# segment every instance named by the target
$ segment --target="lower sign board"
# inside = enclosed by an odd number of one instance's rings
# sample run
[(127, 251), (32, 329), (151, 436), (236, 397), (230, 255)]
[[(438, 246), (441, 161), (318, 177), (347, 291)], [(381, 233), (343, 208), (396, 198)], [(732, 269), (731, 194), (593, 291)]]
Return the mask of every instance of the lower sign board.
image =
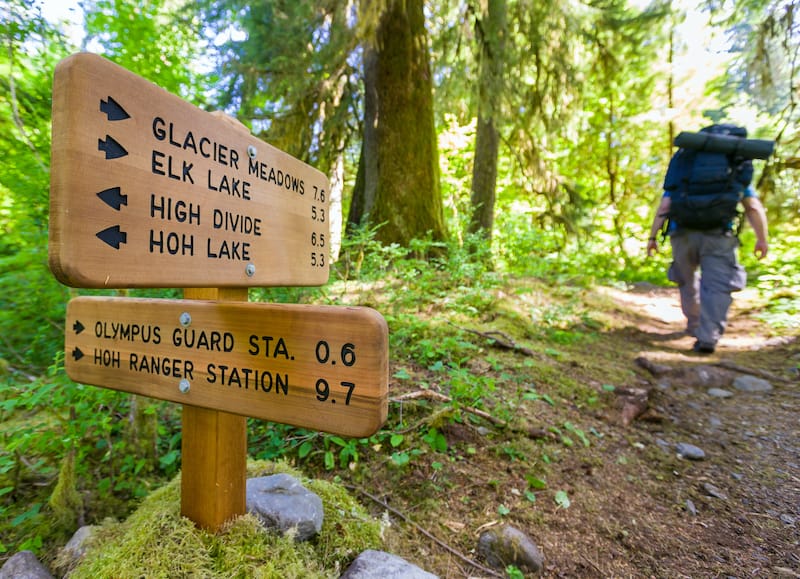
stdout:
[(169, 401), (206, 408), (347, 436), (366, 437), (377, 431), (386, 420), (388, 407), (388, 327), (383, 317), (373, 309), (361, 307), (298, 305), (100, 297), (77, 297), (68, 303), (65, 348), (65, 369), (71, 380)]

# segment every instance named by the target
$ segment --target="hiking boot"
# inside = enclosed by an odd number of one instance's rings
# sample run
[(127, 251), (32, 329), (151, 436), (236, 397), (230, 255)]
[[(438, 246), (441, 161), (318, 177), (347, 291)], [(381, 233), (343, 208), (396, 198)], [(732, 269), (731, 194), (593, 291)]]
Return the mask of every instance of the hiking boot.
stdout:
[(703, 355), (709, 354), (713, 354), (715, 350), (715, 344), (704, 342), (697, 340), (693, 346), (693, 352)]

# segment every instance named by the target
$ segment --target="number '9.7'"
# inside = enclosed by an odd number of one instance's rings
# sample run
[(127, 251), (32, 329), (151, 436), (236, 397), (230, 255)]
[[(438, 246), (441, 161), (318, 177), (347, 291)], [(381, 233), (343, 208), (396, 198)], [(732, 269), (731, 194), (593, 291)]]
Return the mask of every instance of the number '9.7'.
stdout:
[[(331, 393), (329, 384), (325, 379), (319, 378), (316, 383), (316, 397), (319, 401), (323, 402), (327, 401)], [(344, 381), (339, 383), (343, 388), (347, 388), (346, 398), (345, 399), (345, 405), (349, 405), (352, 394), (355, 387), (354, 383)], [(335, 398), (331, 401), (335, 403)]]

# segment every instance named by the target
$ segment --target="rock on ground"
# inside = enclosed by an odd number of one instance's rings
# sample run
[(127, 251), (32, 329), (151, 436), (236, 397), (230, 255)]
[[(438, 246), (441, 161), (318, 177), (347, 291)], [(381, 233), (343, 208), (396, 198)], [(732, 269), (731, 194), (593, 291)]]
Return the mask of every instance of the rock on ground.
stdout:
[(436, 575), (429, 573), (399, 557), (386, 552), (373, 550), (365, 550), (357, 557), (339, 579), (437, 579)]
[(743, 375), (735, 378), (733, 382), (733, 387), (741, 391), (750, 392), (767, 392), (773, 389), (772, 384), (766, 380), (756, 377), (748, 375)]
[(295, 540), (306, 541), (321, 531), (324, 514), (323, 505), (319, 496), (303, 487), (299, 481), (290, 475), (282, 473), (269, 476), (248, 479), (246, 483), (246, 510), (258, 517), (267, 528), (276, 529), (284, 533), (296, 528)]
[(78, 564), (85, 554), (89, 540), (98, 528), (97, 526), (90, 525), (86, 525), (79, 528), (60, 551), (53, 564), (53, 568), (59, 575), (66, 576)]
[(691, 460), (705, 460), (705, 452), (700, 448), (692, 444), (681, 442), (676, 445), (676, 451), (679, 456)]
[(20, 551), (7, 560), (0, 570), (0, 579), (54, 579), (50, 573), (39, 561), (32, 551)]
[(480, 535), (478, 543), (478, 551), (485, 559), (488, 564), (495, 568), (504, 570), (508, 565), (514, 565), (523, 572), (540, 573), (544, 564), (544, 557), (539, 549), (527, 535), (515, 527), (507, 525), (487, 529)]

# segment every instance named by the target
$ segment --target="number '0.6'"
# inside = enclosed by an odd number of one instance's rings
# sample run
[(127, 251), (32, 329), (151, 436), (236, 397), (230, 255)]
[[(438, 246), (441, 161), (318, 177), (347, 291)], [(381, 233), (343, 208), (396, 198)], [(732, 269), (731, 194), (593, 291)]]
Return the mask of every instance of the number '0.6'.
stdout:
[[(341, 347), (339, 359), (345, 366), (349, 367), (353, 366), (356, 362), (355, 345), (351, 343), (346, 343)], [(335, 364), (335, 361), (330, 359), (331, 353), (330, 347), (327, 341), (321, 339), (316, 346), (316, 357), (319, 363), (324, 364), (330, 363)]]

